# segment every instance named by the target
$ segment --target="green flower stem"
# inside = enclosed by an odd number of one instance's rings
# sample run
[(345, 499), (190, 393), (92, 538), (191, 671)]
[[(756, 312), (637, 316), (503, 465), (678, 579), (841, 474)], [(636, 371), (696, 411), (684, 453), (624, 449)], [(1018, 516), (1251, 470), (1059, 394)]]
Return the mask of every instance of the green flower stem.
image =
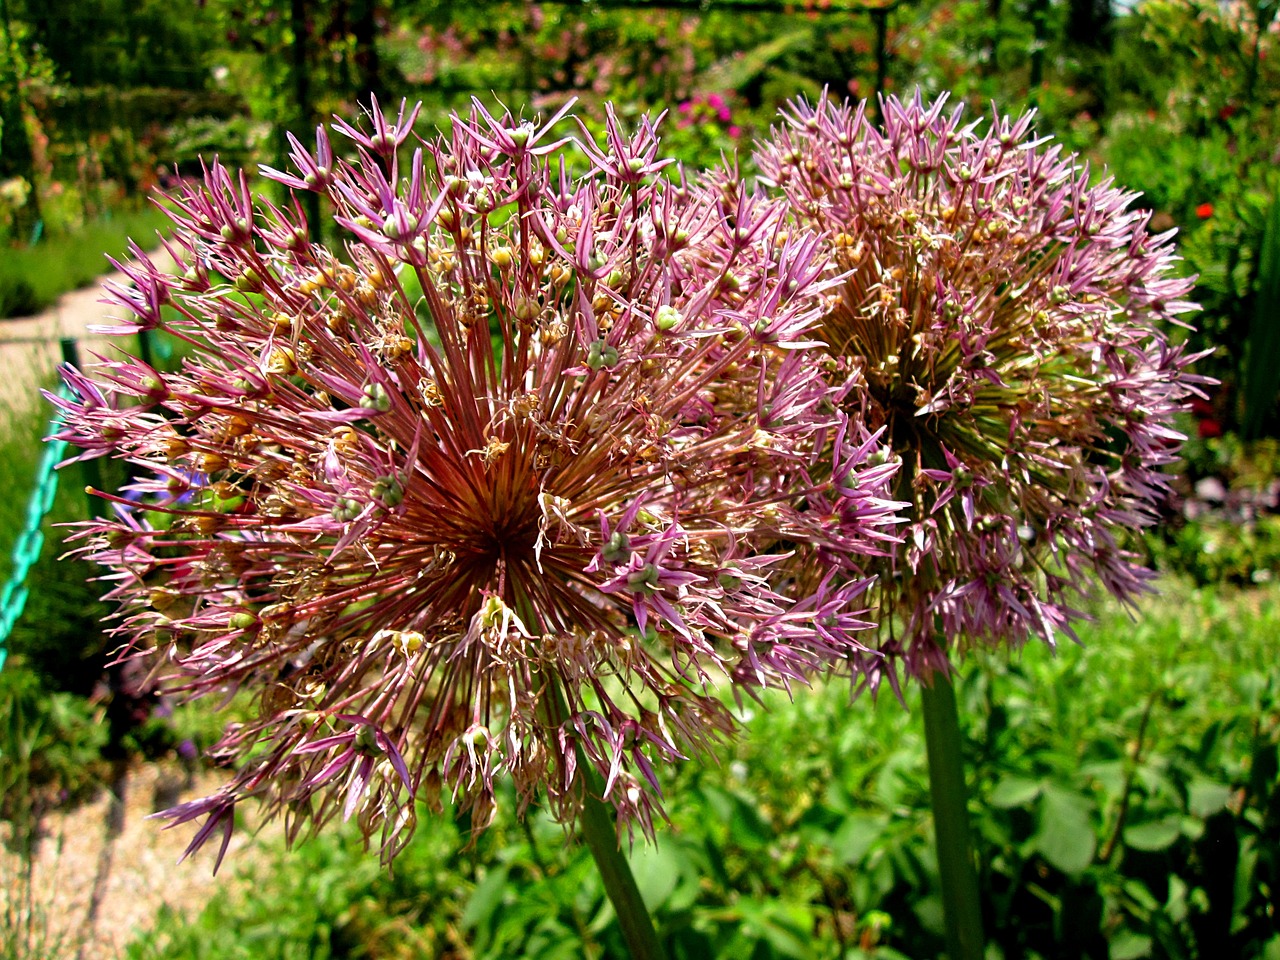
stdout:
[(947, 946), (950, 960), (983, 960), (984, 946), (978, 884), (971, 848), (961, 741), (955, 694), (950, 680), (940, 672), (934, 674), (930, 684), (921, 684), (922, 705), (939, 868), (942, 887)]
[[(614, 816), (602, 799), (604, 784), (579, 747), (576, 751), (577, 769), (585, 783), (582, 811), (577, 823), (578, 830), (590, 850), (622, 929), (632, 960), (665, 960), (665, 954), (659, 942), (653, 922), (640, 894), (626, 857), (620, 848)], [(557, 724), (564, 722), (568, 715), (567, 705), (554, 678), (543, 676), (541, 680), (546, 697), (546, 704), (550, 719)]]
[(620, 848), (613, 816), (606, 804), (595, 795), (603, 786), (594, 770), (584, 766), (580, 757), (579, 769), (586, 774), (587, 787), (578, 826), (596, 863), (608, 896), (615, 910), (633, 960), (664, 960), (665, 955), (659, 942), (654, 925), (640, 894), (627, 860)]

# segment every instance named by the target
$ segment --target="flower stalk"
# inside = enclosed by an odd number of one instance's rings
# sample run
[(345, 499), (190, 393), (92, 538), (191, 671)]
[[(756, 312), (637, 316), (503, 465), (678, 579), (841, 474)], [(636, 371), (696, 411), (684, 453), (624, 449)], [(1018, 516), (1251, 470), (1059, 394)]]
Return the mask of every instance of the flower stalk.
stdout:
[(962, 759), (962, 746), (954, 688), (949, 677), (941, 671), (935, 671), (930, 682), (921, 683), (921, 699), (929, 773), (931, 802), (935, 828), (935, 843), (942, 889), (947, 950), (951, 960), (980, 960), (983, 956), (983, 935), (978, 883), (974, 865), (967, 806), (967, 794)]
[(633, 960), (665, 960), (665, 954), (659, 942), (653, 922), (643, 901), (626, 857), (620, 848), (616, 825), (608, 807), (595, 794), (603, 786), (594, 771), (588, 771), (578, 828), (593, 857), (610, 901), (613, 906)]

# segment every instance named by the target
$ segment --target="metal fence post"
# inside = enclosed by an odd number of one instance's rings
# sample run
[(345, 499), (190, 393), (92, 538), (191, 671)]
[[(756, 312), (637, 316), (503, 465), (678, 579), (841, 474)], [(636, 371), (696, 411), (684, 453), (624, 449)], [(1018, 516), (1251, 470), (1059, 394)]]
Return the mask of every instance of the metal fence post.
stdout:
[[(89, 516), (97, 516), (100, 506), (100, 501), (90, 492), (90, 488), (94, 490), (101, 490), (103, 485), (101, 467), (96, 459), (81, 460), (82, 473), (86, 486), (86, 494)], [(78, 345), (75, 338), (65, 337), (60, 339), (62, 358), (64, 364), (79, 369)]]

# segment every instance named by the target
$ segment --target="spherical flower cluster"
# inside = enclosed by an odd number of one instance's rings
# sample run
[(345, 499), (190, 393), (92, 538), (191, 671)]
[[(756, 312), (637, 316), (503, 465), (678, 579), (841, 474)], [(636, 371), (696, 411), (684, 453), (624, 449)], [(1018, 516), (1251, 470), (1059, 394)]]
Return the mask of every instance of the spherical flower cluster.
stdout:
[(1190, 280), (1172, 275), (1171, 233), (1150, 235), (1149, 213), (1131, 207), (1134, 196), (1105, 181), (1092, 185), (1089, 169), (1031, 134), (1032, 116), (961, 125), (961, 110), (945, 111), (945, 98), (927, 106), (918, 96), (909, 102), (886, 101), (883, 133), (849, 104), (796, 105), (757, 158), (766, 178), (790, 200), (797, 222), (826, 238), (842, 299), (823, 319), (818, 333), (843, 373), (855, 382), (844, 403), (848, 413), (883, 433), (901, 465), (894, 496), (910, 504), (901, 544), (875, 587), (881, 623), (880, 662), (896, 685), (895, 658), (914, 675), (949, 668), (951, 648), (973, 641), (1012, 644), (1069, 631), (1079, 596), (1095, 578), (1122, 601), (1141, 593), (1151, 575), (1125, 547), (1126, 532), (1152, 523), (1168, 484), (1160, 468), (1174, 459), (1181, 438), (1171, 421), (1199, 380), (1185, 370), (1190, 359), (1157, 327), (1189, 310)]
[[(879, 550), (891, 523), (890, 475), (874, 443), (844, 419), (805, 346), (829, 301), (818, 241), (786, 224), (784, 204), (750, 192), (733, 173), (693, 183), (668, 177), (648, 121), (629, 136), (610, 115), (605, 143), (578, 142), (589, 168), (573, 179), (547, 129), (477, 108), (408, 154), (417, 111), (334, 128), (354, 143), (355, 161), (338, 160), (323, 129), (312, 153), (293, 140), (294, 172), (264, 171), (292, 189), (317, 191), (346, 237), (342, 249), (312, 242), (298, 202), (275, 207), (218, 164), (172, 199), (179, 234), (166, 244), (185, 273), (170, 277), (138, 254), (114, 300), (129, 312), (113, 333), (163, 328), (189, 351), (179, 373), (162, 372), (132, 358), (103, 361), (91, 377), (69, 370), (63, 436), (85, 452), (125, 459), (137, 478), (113, 500), (117, 515), (82, 529), (83, 551), (107, 567), (130, 655), (147, 658), (187, 695), (251, 693), (253, 715), (227, 731), (215, 754), (238, 762), (236, 776), (215, 795), (168, 812), (176, 822), (207, 818), (192, 846), (231, 829), (235, 804), (254, 795), (285, 817), (290, 837), (342, 813), (393, 856), (412, 833), (415, 796), (432, 805), (452, 795), (482, 828), (493, 815), (497, 779), (511, 776), (523, 807), (538, 793), (563, 820), (575, 816), (590, 764), (623, 821), (650, 832), (660, 793), (656, 767), (704, 748), (734, 726), (717, 686), (737, 691), (788, 683), (859, 649), (861, 581), (829, 578), (801, 596), (779, 580), (787, 544), (820, 543), (854, 556)], [(819, 515), (807, 494), (833, 432), (845, 437), (840, 504)]]

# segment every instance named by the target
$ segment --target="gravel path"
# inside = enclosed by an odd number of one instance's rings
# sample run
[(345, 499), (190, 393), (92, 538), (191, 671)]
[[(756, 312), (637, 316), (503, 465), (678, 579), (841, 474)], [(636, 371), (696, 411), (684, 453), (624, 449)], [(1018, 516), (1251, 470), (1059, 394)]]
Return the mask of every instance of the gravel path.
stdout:
[[(71, 810), (56, 812), (46, 819), (31, 884), (36, 917), (49, 925), (42, 939), (46, 946), (28, 955), (46, 960), (118, 960), (124, 948), (139, 932), (149, 929), (158, 910), (166, 905), (183, 915), (194, 916), (216, 889), (231, 882), (263, 840), (242, 829), (236, 830), (218, 878), (211, 875), (217, 843), (177, 865), (196, 827), (190, 824), (164, 830), (161, 821), (145, 819), (151, 812), (213, 792), (226, 775), (215, 771), (201, 774), (188, 786), (177, 768), (151, 764), (133, 766), (115, 785), (125, 802), (118, 805), (112, 790), (103, 789), (93, 801)], [(21, 888), (19, 863), (7, 852), (0, 860), (1, 903)]]

